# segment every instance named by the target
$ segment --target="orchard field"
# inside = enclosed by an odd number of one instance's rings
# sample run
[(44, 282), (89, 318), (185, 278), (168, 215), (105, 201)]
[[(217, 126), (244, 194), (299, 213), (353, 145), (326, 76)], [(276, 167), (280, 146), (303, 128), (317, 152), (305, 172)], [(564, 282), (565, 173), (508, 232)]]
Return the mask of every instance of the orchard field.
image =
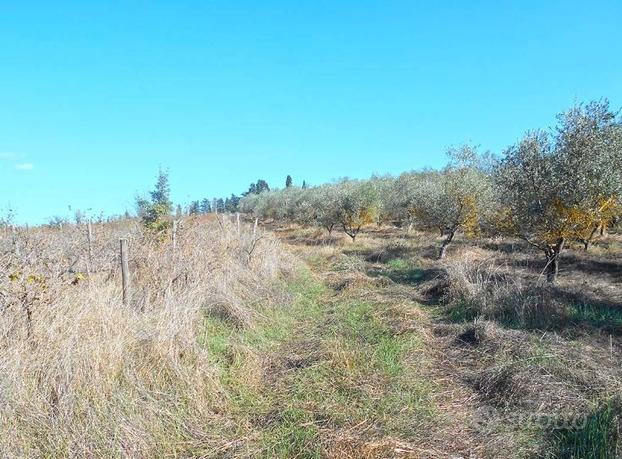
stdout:
[(149, 198), (137, 198), (137, 215), (106, 220), (53, 221), (41, 227), (17, 226), (5, 218), (0, 229), (0, 452), (3, 457), (145, 457), (420, 458), (474, 457), (613, 458), (621, 456), (622, 374), (622, 123), (605, 100), (577, 105), (559, 116), (553, 129), (530, 132), (497, 157), (467, 145), (450, 149), (446, 168), (297, 188), (289, 177), (283, 190), (271, 190), (263, 180), (229, 209), (190, 206), (174, 215), (167, 175), (162, 172)]

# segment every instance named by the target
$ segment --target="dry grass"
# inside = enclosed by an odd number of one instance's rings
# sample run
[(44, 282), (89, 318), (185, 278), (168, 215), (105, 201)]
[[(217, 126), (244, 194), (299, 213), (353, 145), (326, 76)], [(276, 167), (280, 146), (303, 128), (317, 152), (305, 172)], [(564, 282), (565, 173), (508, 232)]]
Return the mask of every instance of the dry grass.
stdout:
[[(598, 436), (605, 458), (620, 440), (614, 433), (622, 417), (615, 396), (622, 391), (622, 316), (614, 306), (620, 293), (618, 236), (609, 236), (589, 254), (572, 248), (565, 256), (558, 286), (550, 287), (541, 282), (539, 255), (503, 241), (457, 239), (444, 262), (435, 261), (436, 236), (384, 227), (367, 228), (353, 243), (338, 233), (331, 238), (314, 229), (278, 228), (273, 232), (308, 263), (314, 273), (303, 270), (274, 237), (263, 233), (257, 241), (245, 225), (239, 234), (231, 219), (185, 220), (174, 251), (169, 236), (153, 239), (130, 221), (97, 226), (89, 275), (85, 228), (37, 229), (20, 233), (21, 255), (15, 257), (11, 234), (0, 235), (0, 261), (6, 274), (0, 281), (0, 452), (3, 457), (444, 457), (584, 457)], [(117, 241), (121, 237), (130, 239), (133, 291), (130, 305), (122, 305)], [(587, 416), (589, 428), (552, 429), (541, 420), (565, 421)]]
[[(458, 239), (444, 262), (434, 260), (435, 236), (375, 226), (359, 236), (354, 244), (343, 239), (328, 248), (317, 249), (300, 230), (288, 228), (287, 241), (299, 247), (338, 295), (374, 301), (376, 309), (394, 317), (389, 308), (402, 304), (416, 313), (397, 319), (402, 329), (413, 330), (426, 343), (421, 349), (428, 364), (419, 368), (418, 377), (436, 383), (430, 395), (439, 415), (425, 426), (427, 437), (385, 437), (374, 442), (361, 441), (362, 432), (353, 431), (340, 437), (335, 454), (347, 457), (399, 457), (399, 447), (382, 449), (381, 445), (389, 446), (407, 440), (403, 455), (417, 457), (446, 457), (450, 455), (484, 457), (613, 457), (619, 436), (611, 436), (622, 416), (617, 404), (610, 402), (622, 389), (620, 322), (622, 317), (616, 304), (621, 292), (618, 235), (610, 235), (587, 253), (574, 246), (564, 256), (558, 285), (550, 287), (540, 275), (542, 264), (541, 256), (518, 242)], [(585, 419), (588, 427), (576, 429), (572, 424)], [(407, 299), (418, 299), (422, 305), (403, 303)], [(394, 333), (400, 333), (400, 326), (394, 326)]]
[[(88, 256), (85, 227), (70, 226), (60, 230), (39, 228), (19, 233), (21, 256), (13, 254), (10, 233), (1, 241), (4, 252), (0, 259), (5, 274), (0, 280), (0, 348), (2, 355), (0, 366), (0, 449), (3, 457), (167, 457), (216, 455), (228, 432), (237, 429), (228, 411), (228, 396), (216, 374), (207, 350), (197, 339), (203, 316), (213, 313), (242, 327), (252, 327), (256, 319), (249, 305), (259, 301), (265, 306), (284, 300), (282, 291), (274, 287), (276, 278), (293, 270), (294, 262), (272, 237), (263, 234), (258, 242), (253, 240), (249, 228), (243, 227), (240, 235), (229, 221), (184, 220), (175, 251), (167, 237), (152, 237), (131, 221), (96, 226), (90, 277), (85, 275)], [(118, 238), (130, 239), (133, 292), (130, 305), (122, 304), (118, 264)]]
[(494, 257), (481, 259), (466, 251), (462, 257), (453, 259), (444, 264), (447, 285), (442, 300), (451, 306), (450, 314), (456, 319), (462, 320), (480, 317), (497, 320), (510, 325), (525, 328), (547, 328), (561, 326), (567, 321), (568, 312), (564, 304), (556, 294), (555, 289), (542, 280), (537, 279), (529, 283), (522, 278), (514, 275), (504, 266), (499, 264)]

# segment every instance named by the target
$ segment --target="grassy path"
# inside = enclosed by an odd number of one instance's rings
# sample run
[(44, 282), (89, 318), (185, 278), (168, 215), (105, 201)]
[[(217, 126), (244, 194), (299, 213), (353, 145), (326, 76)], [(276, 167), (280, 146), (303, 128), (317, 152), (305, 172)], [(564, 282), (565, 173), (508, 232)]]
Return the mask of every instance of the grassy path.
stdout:
[(459, 299), (475, 285), (465, 283), (465, 256), (458, 255), (442, 264), (430, 257), (433, 247), (426, 238), (379, 229), (368, 233), (355, 244), (339, 243), (325, 247), (313, 245), (313, 239), (300, 239), (301, 231), (294, 230), (293, 236), (283, 238), (297, 245), (299, 251), (339, 301), (350, 300), (373, 304), (373, 313), (389, 326), (387, 331), (392, 337), (413, 336), (419, 344), (401, 353), (402, 362), (416, 361), (415, 365), (403, 366), (403, 379), (417, 382), (416, 387), (425, 388), (427, 411), (418, 411), (419, 428), (408, 431), (392, 431), (381, 426), (377, 431), (386, 438), (408, 442), (409, 450), (395, 448), (370, 457), (438, 457), (501, 458), (534, 457), (551, 458), (581, 457), (600, 459), (620, 457), (622, 424), (621, 377), (619, 362), (622, 343), (610, 334), (615, 322), (607, 318), (607, 328), (585, 316), (576, 321), (575, 304), (565, 304), (571, 318), (569, 322), (554, 328), (532, 328), (468, 315), (470, 304)]
[[(224, 433), (232, 439), (218, 455), (225, 457), (349, 457), (353, 458), (420, 457), (447, 457), (448, 452), (466, 456), (474, 449), (467, 430), (470, 393), (463, 393), (449, 373), (439, 371), (439, 361), (445, 358), (432, 329), (431, 311), (413, 299), (412, 290), (393, 280), (416, 280), (419, 274), (403, 261), (395, 261), (376, 271), (360, 257), (344, 256), (342, 247), (326, 250), (308, 250), (298, 253), (308, 266), (284, 287), (290, 296), (283, 307), (264, 308), (256, 304), (255, 326), (243, 329), (234, 328), (229, 321), (214, 317), (206, 318), (204, 340), (226, 386), (235, 426)], [(372, 276), (353, 277), (351, 266), (343, 266), (343, 261), (355, 259), (372, 271)]]
[(229, 392), (238, 428), (230, 432), (230, 436), (244, 439), (231, 446), (236, 455), (272, 457), (401, 457), (416, 454), (415, 443), (421, 443), (436, 415), (432, 401), (430, 382), (422, 375), (426, 364), (422, 338), (416, 329), (402, 329), (411, 312), (406, 308), (382, 308), (375, 302), (336, 294), (309, 272), (305, 272), (287, 286), (292, 299), (288, 307), (261, 311), (257, 326), (246, 330), (237, 330), (225, 321), (214, 317), (206, 318), (204, 340), (221, 372)]
[[(203, 342), (208, 348), (226, 392), (231, 424), (223, 427), (223, 436), (229, 440), (214, 453), (218, 457), (314, 458), (325, 457), (353, 458), (540, 457), (567, 457), (560, 453), (540, 454), (548, 436), (533, 420), (533, 406), (541, 406), (558, 387), (569, 387), (563, 395), (592, 389), (588, 380), (576, 384), (566, 370), (578, 355), (565, 355), (567, 344), (554, 334), (545, 339), (541, 333), (506, 329), (491, 323), (480, 325), (453, 319), (445, 308), (425, 302), (420, 295), (423, 282), (439, 268), (427, 262), (408, 247), (399, 246), (401, 257), (392, 253), (392, 245), (379, 237), (350, 245), (315, 246), (305, 243), (292, 247), (307, 265), (284, 285), (287, 295), (278, 307), (254, 306), (253, 327), (237, 328), (228, 320), (212, 316), (205, 319)], [(573, 448), (583, 440), (570, 439)]]

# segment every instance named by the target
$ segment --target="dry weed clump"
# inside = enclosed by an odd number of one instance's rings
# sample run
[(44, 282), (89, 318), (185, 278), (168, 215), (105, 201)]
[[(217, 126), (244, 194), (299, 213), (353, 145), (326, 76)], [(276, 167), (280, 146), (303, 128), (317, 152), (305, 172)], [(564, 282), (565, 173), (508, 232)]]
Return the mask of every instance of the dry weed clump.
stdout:
[[(230, 221), (187, 220), (179, 227), (175, 249), (168, 235), (152, 236), (130, 221), (95, 226), (95, 237), (90, 256), (84, 227), (68, 226), (62, 229), (37, 228), (19, 232), (20, 251), (16, 254), (12, 242), (0, 235), (2, 272), (0, 287), (0, 449), (3, 457), (108, 457), (113, 456), (150, 457), (207, 455), (222, 442), (222, 433), (234, 428), (227, 412), (227, 397), (218, 380), (206, 349), (197, 338), (204, 314), (212, 311), (241, 326), (252, 326), (254, 319), (253, 302), (274, 303), (284, 300), (275, 280), (295, 269), (294, 263), (273, 238), (263, 234), (253, 238), (251, 227), (238, 229)], [(132, 294), (129, 305), (122, 304), (117, 244), (121, 236), (130, 240), (132, 280)]]
[[(577, 341), (571, 345), (563, 338), (554, 334), (537, 338), (524, 331), (502, 329), (493, 323), (487, 323), (487, 332), (480, 345), (478, 356), (485, 350), (487, 357), (486, 361), (480, 363), (479, 368), (474, 368), (468, 378), (485, 402), (494, 406), (514, 407), (549, 416), (589, 411), (595, 400), (605, 400), (619, 393), (622, 387), (622, 374), (619, 367), (605, 363), (613, 363), (614, 357), (608, 355), (607, 349), (594, 343)], [(472, 327), (468, 326), (466, 332)]]
[(477, 317), (492, 319), (523, 328), (546, 328), (559, 326), (567, 320), (566, 306), (551, 286), (542, 281), (538, 281), (528, 284), (518, 277), (510, 275), (508, 270), (491, 258), (479, 259), (466, 253), (463, 257), (444, 264), (445, 276), (442, 300), (451, 306), (456, 317), (462, 319), (471, 319)]
[[(438, 334), (446, 338), (447, 349), (460, 363), (454, 369), (475, 391), (486, 415), (477, 419), (478, 423), (488, 429), (498, 429), (501, 423), (510, 423), (520, 430), (537, 426), (544, 432), (558, 434), (560, 426), (567, 426), (567, 420), (574, 422), (587, 420), (594, 408), (615, 398), (622, 389), (622, 371), (619, 366), (620, 350), (607, 345), (608, 337), (573, 334), (570, 338), (556, 332), (533, 333), (527, 330), (507, 329), (495, 321), (477, 320), (469, 323), (457, 324), (443, 324)], [(543, 450), (553, 447), (545, 441), (537, 444)], [(538, 457), (549, 457), (542, 452)], [(551, 457), (568, 457), (563, 455)]]

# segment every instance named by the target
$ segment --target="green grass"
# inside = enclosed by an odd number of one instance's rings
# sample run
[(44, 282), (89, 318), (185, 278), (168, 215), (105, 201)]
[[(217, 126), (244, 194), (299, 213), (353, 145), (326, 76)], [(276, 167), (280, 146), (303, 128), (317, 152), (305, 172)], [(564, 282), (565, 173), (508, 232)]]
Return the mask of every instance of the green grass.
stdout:
[(392, 279), (393, 281), (401, 283), (412, 284), (420, 282), (425, 279), (426, 273), (419, 265), (411, 261), (408, 261), (401, 259), (388, 260), (387, 265), (389, 268), (388, 277)]
[(335, 428), (346, 427), (366, 420), (375, 423), (378, 429), (388, 434), (399, 434), (414, 435), (413, 425), (434, 415), (430, 395), (431, 387), (419, 373), (420, 365), (407, 359), (417, 353), (423, 343), (414, 334), (394, 335), (379, 305), (354, 301), (345, 301), (331, 304), (323, 323), (315, 323), (316, 329), (307, 331), (319, 339), (322, 358), (315, 363), (292, 374), (287, 382), (290, 400), (297, 406), (313, 407), (313, 412), (322, 420)]
[(572, 323), (583, 323), (591, 325), (597, 328), (601, 328), (620, 329), (622, 326), (622, 308), (585, 304), (579, 304), (569, 306), (569, 318)]
[(593, 412), (588, 414), (584, 421), (576, 424), (553, 432), (553, 442), (554, 448), (551, 457), (560, 458), (593, 459), (616, 459), (620, 451), (619, 425), (620, 409), (619, 402), (609, 401), (598, 406)]
[(387, 376), (393, 377), (397, 376), (403, 372), (403, 368), (401, 360), (405, 350), (406, 344), (392, 337), (382, 337), (374, 351), (374, 358)]
[(471, 322), (475, 319), (479, 317), (481, 314), (478, 307), (468, 301), (462, 300), (446, 308), (445, 313), (448, 319), (454, 322), (458, 323)]
[(286, 408), (280, 415), (278, 422), (265, 432), (262, 438), (264, 445), (262, 452), (262, 456), (268, 458), (290, 458), (294, 457), (303, 459), (318, 459), (322, 457), (321, 448), (318, 442), (319, 432), (317, 428), (313, 423), (310, 413), (298, 408)]
[[(569, 304), (564, 307), (558, 322), (553, 321), (551, 325), (556, 326), (579, 325), (583, 324), (616, 332), (622, 333), (622, 308), (602, 305), (584, 304)], [(465, 300), (462, 300), (452, 305), (446, 309), (447, 317), (454, 322), (469, 322), (481, 315), (477, 305)], [(509, 328), (520, 329), (538, 328), (537, 324), (525, 323), (519, 319), (512, 310), (507, 310), (505, 314), (501, 311), (495, 316), (490, 318)]]
[[(242, 430), (238, 435), (256, 438), (249, 447), (257, 455), (265, 457), (320, 457), (326, 437), (320, 434), (320, 428), (335, 430), (349, 428), (364, 421), (374, 426), (375, 436), (400, 435), (406, 439), (421, 434), (420, 426), (435, 416), (431, 395), (432, 385), (421, 374), (421, 338), (412, 332), (396, 335), (390, 325), (397, 319), (386, 306), (355, 300), (333, 300), (325, 286), (305, 272), (286, 284), (292, 299), (291, 304), (259, 310), (261, 318), (255, 327), (241, 330), (216, 317), (205, 317), (199, 342), (208, 348), (211, 358), (227, 391), (231, 413)], [(267, 384), (253, 385), (255, 368), (251, 357), (257, 355), (273, 360), (276, 367), (284, 365), (284, 359), (293, 354), (305, 362), (298, 367), (284, 369)]]
[(406, 284), (416, 284), (426, 279), (426, 271), (419, 266), (416, 262), (399, 258), (386, 261), (386, 268), (372, 270), (368, 273), (373, 276), (383, 276), (388, 278), (397, 283)]

